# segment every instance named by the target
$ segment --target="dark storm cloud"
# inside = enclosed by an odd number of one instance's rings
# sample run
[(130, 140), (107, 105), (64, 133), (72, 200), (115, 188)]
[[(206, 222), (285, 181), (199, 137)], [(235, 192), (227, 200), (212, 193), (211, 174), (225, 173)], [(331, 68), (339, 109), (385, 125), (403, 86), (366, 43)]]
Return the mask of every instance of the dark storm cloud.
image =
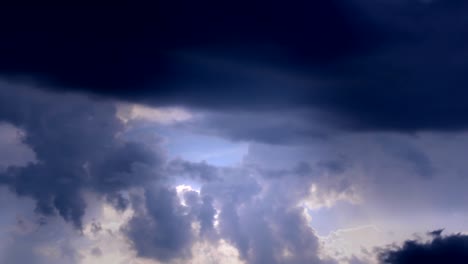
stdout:
[(347, 129), (414, 131), (425, 130), (458, 130), (467, 128), (467, 94), (464, 88), (468, 82), (464, 74), (466, 67), (466, 12), (468, 5), (463, 1), (401, 1), (338, 0), (325, 2), (297, 1), (286, 4), (275, 1), (241, 1), (220, 3), (215, 1), (179, 1), (175, 3), (158, 2), (151, 6), (116, 6), (107, 10), (80, 7), (53, 9), (23, 9), (2, 11), (2, 35), (0, 72), (11, 78), (35, 79), (69, 89), (81, 89), (95, 93), (109, 95), (123, 99), (158, 104), (175, 104), (213, 109), (225, 108), (252, 109), (276, 109), (280, 107), (318, 109), (333, 113), (337, 117), (327, 121)]
[(123, 207), (124, 201), (118, 199), (119, 192), (135, 186), (140, 186), (147, 182), (150, 177), (157, 177), (157, 170), (152, 170), (162, 164), (162, 157), (141, 144), (123, 141), (117, 137), (123, 128), (122, 124), (115, 116), (115, 106), (107, 102), (96, 102), (82, 96), (50, 94), (27, 88), (0, 83), (0, 120), (14, 125), (26, 131), (23, 142), (33, 150), (38, 160), (23, 167), (11, 166), (0, 174), (0, 183), (5, 184), (16, 194), (33, 198), (37, 204), (36, 210), (43, 215), (52, 215), (58, 212), (64, 219), (73, 223), (77, 228), (81, 227), (86, 204), (83, 198), (83, 191), (93, 191), (112, 200), (117, 199), (116, 205)]
[[(224, 89), (214, 91), (194, 85), (177, 91), (169, 90), (161, 84), (179, 79), (184, 83), (200, 81), (206, 84), (215, 84), (215, 78), (230, 84), (234, 76), (220, 71), (214, 79), (212, 73), (194, 68), (189, 64), (180, 64), (170, 58), (171, 52), (196, 49), (238, 53), (242, 56), (270, 57), (271, 53), (259, 52), (268, 47), (298, 61), (306, 60), (317, 61), (326, 61), (353, 51), (361, 45), (363, 34), (346, 15), (337, 1), (318, 2), (300, 1), (286, 5), (275, 1), (241, 1), (219, 2), (210, 0), (195, 2), (182, 0), (175, 3), (160, 1), (147, 6), (125, 4), (104, 8), (81, 6), (48, 8), (50, 7), (7, 9), (2, 10), (2, 24), (7, 25), (1, 28), (2, 37), (1, 54), (3, 59), (0, 68), (6, 74), (31, 74), (66, 87), (90, 89), (95, 92), (140, 97), (144, 94), (159, 94), (153, 98), (161, 97), (174, 99), (184, 95), (183, 101), (201, 102), (215, 99), (224, 93)], [(245, 91), (234, 90), (236, 101)], [(189, 98), (197, 93), (202, 96)]]
[(390, 248), (380, 253), (380, 260), (382, 263), (395, 264), (407, 264), (420, 263), (435, 264), (448, 263), (459, 264), (468, 262), (468, 236), (460, 234), (442, 236), (440, 230), (436, 230), (431, 241), (423, 242), (411, 240), (404, 243), (402, 247)]
[(363, 56), (358, 56), (334, 65), (336, 71), (329, 76), (338, 80), (342, 87), (334, 91), (325, 103), (324, 107), (344, 116), (346, 120), (343, 124), (355, 129), (374, 130), (418, 131), (423, 130), (458, 130), (467, 128), (468, 121), (465, 117), (468, 111), (466, 101), (467, 95), (465, 87), (468, 81), (463, 73), (467, 69), (466, 58), (466, 26), (468, 22), (464, 14), (468, 8), (467, 2), (461, 1), (379, 1), (357, 0), (357, 4), (362, 7), (367, 16), (383, 31), (388, 31), (388, 38), (381, 47)]

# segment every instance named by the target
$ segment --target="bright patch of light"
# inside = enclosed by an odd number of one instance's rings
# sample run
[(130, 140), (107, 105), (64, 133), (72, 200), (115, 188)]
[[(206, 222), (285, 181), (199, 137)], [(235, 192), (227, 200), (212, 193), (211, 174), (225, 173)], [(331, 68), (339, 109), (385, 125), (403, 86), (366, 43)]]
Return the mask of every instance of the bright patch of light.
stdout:
[(212, 244), (204, 242), (199, 242), (195, 243), (192, 249), (193, 258), (191, 259), (190, 263), (193, 264), (221, 263), (226, 264), (246, 264), (240, 258), (238, 250), (233, 246), (223, 239), (221, 239), (218, 243)]
[(200, 193), (200, 190), (194, 189), (192, 186), (184, 184), (182, 184), (177, 186), (176, 187), (176, 192), (179, 194), (181, 194), (188, 191), (194, 191), (198, 193)]
[(248, 152), (248, 144), (244, 143), (235, 142), (219, 137), (192, 132), (168, 128), (160, 129), (158, 131), (161, 136), (166, 139), (166, 147), (169, 154), (172, 158), (180, 158), (188, 161), (197, 162), (205, 162), (212, 165), (223, 166), (234, 166), (242, 162), (243, 159)]
[(145, 106), (137, 104), (125, 104), (123, 103), (118, 105), (117, 110), (117, 115), (120, 119), (126, 123), (131, 120), (143, 120), (149, 122), (164, 124), (171, 124), (185, 121), (189, 120), (194, 116), (189, 112), (183, 108), (175, 107), (166, 107), (158, 108)]
[(181, 185), (177, 185), (175, 188), (180, 201), (181, 205), (186, 206), (187, 206), (184, 196), (184, 193), (191, 191), (198, 192), (196, 193), (200, 194), (200, 190), (198, 190), (189, 185), (185, 184), (179, 184)]
[(320, 189), (316, 184), (312, 184), (309, 190), (309, 194), (301, 203), (301, 205), (306, 207), (310, 210), (317, 210), (323, 208), (330, 208), (338, 202), (342, 201), (347, 202), (351, 204), (360, 204), (362, 201), (361, 197), (354, 191), (352, 187), (349, 188), (349, 191), (343, 192), (336, 191), (332, 189), (328, 189), (323, 192)]
[(216, 212), (214, 216), (214, 227), (217, 229), (219, 226), (219, 220), (220, 210), (215, 209), (216, 211)]
[[(80, 264), (93, 264), (128, 263), (145, 263), (136, 257), (136, 253), (132, 248), (127, 239), (121, 230), (128, 222), (130, 220), (134, 213), (132, 209), (128, 209), (122, 212), (117, 210), (110, 205), (104, 203), (101, 207), (100, 215), (86, 225), (83, 232), (84, 237), (88, 241), (79, 247), (78, 251), (81, 257)], [(93, 249), (98, 249), (100, 254), (93, 254)], [(155, 262), (146, 262), (150, 264)]]
[[(354, 256), (365, 261), (370, 264), (377, 263), (375, 257), (372, 253), (374, 247), (384, 245), (391, 242), (388, 235), (376, 226), (372, 225), (368, 225), (364, 226), (360, 226), (352, 228), (342, 229), (337, 230), (331, 233), (327, 236), (318, 236), (322, 243), (323, 253), (326, 255), (332, 255), (341, 260), (348, 259)], [(349, 263), (346, 261), (339, 261), (339, 263)]]

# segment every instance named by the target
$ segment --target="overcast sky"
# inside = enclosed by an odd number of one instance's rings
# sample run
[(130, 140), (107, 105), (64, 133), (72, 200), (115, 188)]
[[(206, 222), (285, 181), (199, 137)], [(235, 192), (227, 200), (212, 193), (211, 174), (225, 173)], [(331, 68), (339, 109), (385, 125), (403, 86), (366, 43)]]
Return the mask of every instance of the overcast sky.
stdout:
[(18, 6), (0, 10), (0, 206), (0, 263), (63, 264), (155, 264), (159, 263), (228, 264), (347, 264), (468, 263), (468, 166), (465, 159), (468, 154), (468, 2), (456, 0), (210, 1), (178, 1), (157, 1), (150, 5), (125, 4), (110, 6)]

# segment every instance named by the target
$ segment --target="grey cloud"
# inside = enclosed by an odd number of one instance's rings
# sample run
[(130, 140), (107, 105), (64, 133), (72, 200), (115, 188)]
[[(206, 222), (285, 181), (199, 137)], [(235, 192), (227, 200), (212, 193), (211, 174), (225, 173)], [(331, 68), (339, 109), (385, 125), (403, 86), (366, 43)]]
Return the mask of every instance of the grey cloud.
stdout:
[(204, 117), (196, 123), (191, 124), (191, 129), (197, 131), (229, 138), (236, 141), (250, 141), (271, 144), (280, 144), (284, 145), (295, 144), (302, 144), (305, 142), (309, 142), (326, 139), (332, 134), (337, 132), (329, 127), (323, 125), (326, 119), (325, 114), (318, 114), (318, 111), (314, 112), (310, 111), (300, 111), (295, 109), (288, 111), (283, 110), (279, 111), (262, 112), (238, 111), (211, 113), (205, 113)]
[[(195, 241), (205, 240), (215, 244), (220, 239), (226, 240), (238, 250), (241, 259), (249, 263), (335, 263), (333, 259), (322, 258), (318, 257), (320, 242), (307, 221), (302, 207), (298, 207), (298, 202), (309, 194), (311, 182), (316, 179), (312, 176), (316, 171), (306, 163), (300, 163), (293, 168), (276, 171), (256, 168), (252, 166), (244, 167), (214, 167), (207, 171), (199, 167), (204, 164), (184, 162), (183, 171), (188, 175), (206, 172), (213, 177), (207, 182), (204, 177), (197, 177), (201, 184), (200, 192), (185, 190), (181, 196), (183, 205), (172, 188), (159, 186), (147, 187), (143, 198), (138, 198), (132, 203), (137, 213), (123, 230), (139, 256), (163, 261), (180, 260), (187, 261), (190, 257), (190, 250)], [(198, 231), (190, 227), (195, 222), (200, 223)], [(175, 173), (180, 176), (180, 170), (166, 170)], [(217, 223), (215, 226), (215, 216), (218, 212)], [(177, 160), (177, 166), (183, 161)]]
[(190, 251), (194, 236), (191, 226), (191, 216), (187, 214), (186, 208), (181, 205), (175, 190), (160, 187), (153, 190), (150, 188), (146, 189), (144, 195), (144, 210), (135, 212), (136, 214), (123, 229), (124, 232), (130, 240), (137, 252), (138, 256), (148, 258), (152, 258), (163, 261), (167, 261), (176, 258), (186, 258), (190, 257)]
[(191, 179), (204, 182), (205, 181), (209, 181), (216, 180), (218, 176), (218, 172), (219, 168), (208, 164), (204, 162), (198, 163), (191, 162), (180, 159), (176, 159), (170, 161), (166, 169), (168, 174)]
[(420, 177), (428, 178), (432, 177), (436, 172), (432, 162), (426, 154), (418, 147), (411, 143), (411, 140), (405, 140), (405, 138), (391, 137), (382, 137), (382, 146), (384, 149), (384, 151), (399, 158), (404, 161), (414, 170), (415, 174), (422, 176)]
[(208, 183), (202, 186), (201, 191), (204, 194), (208, 194), (216, 198), (221, 197), (225, 200), (236, 204), (241, 203), (252, 198), (260, 192), (261, 188), (260, 184), (250, 175), (250, 171), (242, 168), (238, 169), (234, 168), (226, 168), (219, 173), (222, 177), (220, 180)]
[[(75, 230), (68, 224), (60, 218), (49, 219), (47, 225), (37, 220), (38, 216), (34, 214), (32, 209), (34, 205), (29, 199), (20, 199), (8, 191), (2, 190), (6, 197), (2, 196), (2, 198), (7, 198), (2, 203), (10, 203), (12, 206), (3, 206), (1, 228), (2, 241), (0, 244), (0, 263), (20, 263), (43, 264), (56, 264), (63, 263), (78, 264), (82, 259), (81, 254), (75, 250), (75, 239), (80, 239)], [(9, 218), (16, 218), (14, 222), (9, 222)]]
[(325, 169), (325, 170), (333, 173), (334, 174), (339, 174), (344, 172), (350, 167), (349, 162), (346, 158), (341, 155), (339, 155), (339, 156), (333, 159), (326, 160), (322, 160), (317, 162), (318, 167)]
[(348, 261), (349, 264), (369, 264), (369, 261), (364, 260), (359, 258), (355, 256), (352, 256)]
[(97, 256), (98, 257), (102, 255), (102, 252), (100, 248), (98, 247), (96, 247), (91, 250), (91, 254), (94, 256)]
[(213, 196), (215, 202), (220, 208), (219, 222), (220, 235), (237, 247), (242, 258), (249, 263), (333, 263), (332, 260), (322, 259), (318, 257), (319, 244), (318, 239), (303, 214), (303, 209), (297, 206), (297, 202), (306, 195), (309, 187), (307, 181), (300, 180), (303, 176), (290, 173), (289, 177), (274, 177), (265, 182), (255, 176), (255, 171), (242, 170), (238, 171), (228, 171), (220, 182), (205, 183), (200, 193)]
[(109, 102), (98, 102), (82, 96), (49, 93), (2, 82), (0, 86), (0, 120), (8, 122), (26, 131), (23, 142), (33, 150), (37, 158), (37, 162), (21, 167), (11, 166), (0, 174), (0, 181), (20, 196), (26, 196), (34, 198), (37, 204), (36, 211), (45, 215), (52, 215), (57, 211), (64, 219), (73, 223), (77, 228), (81, 228), (86, 205), (82, 195), (83, 191), (90, 190), (106, 196), (115, 196), (119, 191), (145, 183), (149, 177), (154, 177), (158, 175), (147, 171), (156, 169), (162, 162), (163, 158), (157, 153), (151, 151), (141, 144), (124, 141), (118, 138), (118, 133), (122, 131), (123, 125), (115, 116), (115, 106)]
[(211, 240), (215, 239), (217, 235), (214, 224), (215, 218), (216, 210), (213, 204), (213, 198), (209, 196), (200, 197), (198, 193), (194, 191), (188, 191), (184, 193), (184, 199), (190, 209), (190, 212), (194, 217), (200, 224), (200, 236), (207, 239)]
[[(216, 211), (213, 198), (207, 195), (201, 195), (197, 192), (193, 191), (184, 191), (180, 199), (175, 189), (167, 186), (154, 186), (145, 189), (143, 197), (134, 197), (140, 201), (133, 202), (135, 214), (123, 228), (122, 230), (136, 251), (138, 256), (145, 258), (168, 262), (173, 260), (188, 261), (192, 256), (191, 248), (196, 241), (206, 241), (215, 245), (219, 238), (214, 224)], [(199, 224), (199, 230), (193, 228), (194, 222)]]
[[(79, 257), (73, 249), (65, 242), (61, 242), (54, 245), (48, 245), (58, 254), (51, 256), (46, 256), (43, 251), (42, 254), (37, 252), (40, 247), (45, 245), (48, 241), (45, 237), (45, 233), (34, 235), (20, 237), (22, 236), (15, 237), (12, 243), (6, 247), (5, 251), (0, 260), (3, 263), (20, 263), (43, 264), (54, 264), (67, 263), (74, 264), (79, 263)], [(55, 236), (54, 239), (59, 240)]]

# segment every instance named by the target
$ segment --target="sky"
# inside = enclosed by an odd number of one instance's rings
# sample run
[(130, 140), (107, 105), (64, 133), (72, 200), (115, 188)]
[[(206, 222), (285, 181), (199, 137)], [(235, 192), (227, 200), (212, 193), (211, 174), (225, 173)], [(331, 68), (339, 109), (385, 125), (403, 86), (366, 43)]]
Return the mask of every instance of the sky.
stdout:
[(468, 153), (468, 31), (468, 2), (460, 0), (411, 0), (247, 1), (178, 0), (147, 3), (116, 3), (112, 6), (71, 5), (9, 6), (0, 12), (0, 263), (63, 264), (352, 264), (468, 263), (468, 168), (465, 158)]

